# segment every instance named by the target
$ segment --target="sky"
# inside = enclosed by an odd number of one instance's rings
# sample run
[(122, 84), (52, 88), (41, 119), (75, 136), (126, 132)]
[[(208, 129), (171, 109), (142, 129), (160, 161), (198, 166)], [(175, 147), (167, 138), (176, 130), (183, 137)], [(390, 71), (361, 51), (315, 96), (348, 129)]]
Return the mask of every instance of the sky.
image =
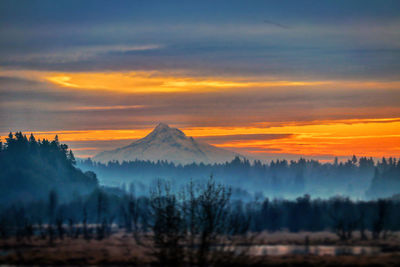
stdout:
[(0, 136), (4, 137), (10, 131), (21, 131), (52, 139), (57, 133), (61, 141), (67, 143), (79, 157), (88, 157), (102, 151), (126, 145), (146, 135), (160, 122), (179, 128), (189, 135), (214, 145), (265, 160), (280, 158), (293, 159), (303, 157), (331, 161), (335, 156), (346, 158), (352, 155), (378, 157), (400, 157), (400, 1), (375, 1), (365, 0), (343, 1), (284, 0), (276, 1), (154, 1), (150, 0), (122, 1), (45, 1), (14, 1), (2, 0), (0, 6)]

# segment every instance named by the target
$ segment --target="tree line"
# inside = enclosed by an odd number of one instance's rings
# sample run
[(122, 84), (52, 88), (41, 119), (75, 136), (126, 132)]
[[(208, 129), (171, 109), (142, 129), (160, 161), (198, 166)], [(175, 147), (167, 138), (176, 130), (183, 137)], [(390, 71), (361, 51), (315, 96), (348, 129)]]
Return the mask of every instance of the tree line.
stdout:
[(76, 168), (76, 160), (72, 151), (68, 150), (68, 146), (60, 143), (57, 136), (51, 141), (46, 139), (36, 140), (33, 134), (28, 137), (20, 132), (10, 133), (4, 143), (0, 141), (0, 206), (18, 201), (31, 201), (40, 199), (45, 200), (50, 190), (54, 189), (58, 191), (59, 198), (64, 201), (70, 199), (72, 195), (86, 194), (90, 193), (99, 185), (96, 176), (93, 172), (83, 172)]
[(400, 161), (395, 158), (383, 158), (378, 161), (371, 158), (354, 156), (350, 159), (341, 163), (336, 158), (333, 163), (323, 163), (313, 160), (300, 159), (296, 161), (276, 160), (266, 164), (259, 161), (250, 162), (246, 159), (235, 158), (231, 162), (211, 164), (195, 163), (184, 165), (163, 161), (152, 162), (139, 160), (124, 162), (113, 161), (106, 163), (95, 162), (90, 159), (78, 161), (78, 167), (95, 172), (103, 184), (115, 186), (119, 186), (133, 182), (139, 186), (148, 187), (155, 177), (172, 180), (176, 184), (184, 184), (190, 179), (201, 181), (212, 173), (217, 180), (234, 188), (240, 188), (253, 194), (257, 193), (270, 197), (294, 199), (305, 194), (315, 197), (327, 198), (339, 195), (349, 196), (354, 199), (375, 199), (392, 196), (400, 192)]

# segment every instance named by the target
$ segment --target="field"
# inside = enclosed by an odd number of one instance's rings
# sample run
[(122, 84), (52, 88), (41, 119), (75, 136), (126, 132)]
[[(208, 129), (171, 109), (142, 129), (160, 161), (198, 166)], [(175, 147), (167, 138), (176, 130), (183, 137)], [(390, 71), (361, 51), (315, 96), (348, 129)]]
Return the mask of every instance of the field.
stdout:
[[(115, 233), (110, 237), (100, 241), (94, 239), (90, 240), (66, 238), (62, 240), (55, 240), (53, 244), (49, 244), (48, 240), (42, 240), (37, 237), (27, 240), (18, 242), (14, 239), (2, 240), (0, 244), (0, 264), (47, 265), (137, 265), (144, 266), (157, 265), (152, 255), (152, 249), (149, 240), (142, 239), (143, 244), (138, 245), (133, 237), (120, 231)], [(307, 241), (309, 245), (372, 246), (381, 248), (381, 252), (377, 255), (350, 255), (328, 256), (304, 255), (263, 256), (245, 255), (235, 255), (230, 253), (219, 251), (219, 255), (215, 259), (218, 265), (248, 265), (291, 266), (397, 266), (400, 262), (400, 238), (399, 233), (392, 234), (385, 240), (371, 240), (361, 241), (356, 235), (352, 240), (344, 242), (337, 239), (334, 234), (327, 232), (309, 233), (305, 232), (297, 233), (279, 232), (275, 233), (263, 233), (251, 238), (252, 244), (263, 245), (304, 245)]]

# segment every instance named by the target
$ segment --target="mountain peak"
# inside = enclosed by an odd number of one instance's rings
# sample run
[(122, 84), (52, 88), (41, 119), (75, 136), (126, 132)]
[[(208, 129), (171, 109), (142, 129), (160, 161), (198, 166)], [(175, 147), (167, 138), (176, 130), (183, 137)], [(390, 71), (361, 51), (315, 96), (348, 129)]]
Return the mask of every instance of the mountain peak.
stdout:
[(154, 130), (158, 130), (169, 129), (170, 128), (169, 125), (166, 124), (162, 122), (160, 122), (154, 129)]
[(174, 137), (181, 138), (186, 138), (186, 135), (180, 130), (176, 128), (169, 127), (167, 124), (163, 123), (159, 123), (148, 136), (147, 136), (143, 139), (164, 139), (164, 140), (169, 138), (170, 139)]
[(105, 151), (100, 153), (94, 157), (94, 161), (106, 162), (112, 160), (126, 161), (139, 159), (155, 161), (160, 160), (166, 160), (171, 162), (188, 164), (194, 162), (212, 163), (219, 162), (225, 162), (231, 160), (239, 154), (226, 150), (198, 141), (193, 138), (186, 136), (184, 132), (176, 128), (170, 127), (164, 123), (159, 123), (153, 130), (153, 131), (143, 138), (136, 141), (127, 146), (110, 151)]

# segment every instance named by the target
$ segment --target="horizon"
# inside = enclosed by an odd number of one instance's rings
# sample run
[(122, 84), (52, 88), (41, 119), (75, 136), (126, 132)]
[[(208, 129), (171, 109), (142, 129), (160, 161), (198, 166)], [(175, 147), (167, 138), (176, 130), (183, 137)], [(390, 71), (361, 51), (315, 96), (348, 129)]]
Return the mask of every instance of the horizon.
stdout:
[[(323, 159), (311, 156), (301, 156), (286, 157), (278, 158), (280, 157), (266, 159), (258, 158), (252, 155), (241, 154), (235, 151), (221, 147), (221, 148), (238, 154), (230, 160), (223, 161), (217, 163), (232, 162), (237, 157), (248, 160), (253, 165), (255, 161), (259, 161), (263, 164), (269, 164), (274, 161), (288, 161), (289, 163), (292, 161), (296, 162), (302, 159), (309, 161), (316, 161), (322, 164), (329, 163), (333, 163), (337, 160), (338, 163), (344, 163), (350, 161), (355, 157), (358, 159), (363, 158), (372, 159), (376, 164), (381, 163), (383, 159), (391, 159), (389, 158), (398, 159), (395, 157), (377, 157), (354, 154), (350, 156), (334, 156), (333, 158)], [(75, 150), (67, 144), (69, 142), (64, 142), (58, 133), (35, 133), (33, 132), (27, 133), (21, 132), (25, 137), (29, 138), (30, 135), (33, 135), (37, 141), (45, 140), (52, 141), (57, 137), (60, 143), (64, 143), (68, 145), (68, 149), (72, 150), (76, 158), (82, 161), (89, 159), (97, 161), (93, 158), (99, 154), (79, 156), (79, 148), (77, 155)], [(164, 125), (172, 129), (178, 129), (162, 122), (161, 122), (149, 131), (146, 131), (146, 135), (136, 139), (120, 139), (128, 143), (120, 144), (120, 147), (111, 147), (110, 149), (102, 150), (99, 152), (108, 152), (117, 149), (127, 147), (144, 138), (151, 134), (159, 125)], [(184, 162), (177, 162), (160, 159), (158, 160), (170, 162), (176, 165), (180, 164), (185, 165), (189, 165), (192, 163)], [(0, 142), (4, 142), (8, 136), (9, 135), (0, 136)], [(148, 161), (145, 159), (136, 158), (135, 160), (129, 159), (125, 161), (130, 162), (139, 160)], [(205, 143), (205, 141), (201, 139), (201, 135), (199, 139), (195, 138), (195, 140)], [(185, 131), (182, 131), (186, 137), (190, 138), (193, 136), (186, 135)], [(116, 161), (122, 163), (122, 161), (113, 159), (109, 161)], [(13, 136), (19, 131), (14, 132), (10, 131)], [(212, 162), (203, 162), (203, 163), (212, 165)], [(150, 160), (152, 162), (157, 162), (157, 160)], [(203, 161), (198, 161), (194, 163), (199, 163)], [(128, 133), (132, 131), (127, 130)], [(65, 136), (63, 133), (61, 136)], [(103, 161), (98, 163), (104, 163)]]

